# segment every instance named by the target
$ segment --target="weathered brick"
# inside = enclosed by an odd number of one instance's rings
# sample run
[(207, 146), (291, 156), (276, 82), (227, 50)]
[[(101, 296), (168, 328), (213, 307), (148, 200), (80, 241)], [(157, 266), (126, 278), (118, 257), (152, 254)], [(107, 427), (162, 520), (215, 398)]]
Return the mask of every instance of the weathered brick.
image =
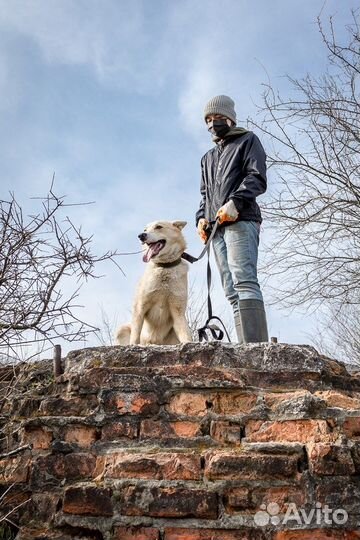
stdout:
[(177, 415), (196, 416), (204, 416), (212, 408), (217, 394), (211, 393), (182, 392), (171, 397), (169, 404), (165, 408), (170, 412)]
[(294, 392), (281, 393), (281, 392), (266, 394), (265, 397), (265, 403), (271, 410), (273, 415), (277, 415), (279, 418), (290, 419), (315, 418), (321, 415), (326, 408), (326, 403), (324, 400), (308, 391), (300, 391)]
[(356, 474), (360, 475), (360, 441), (356, 441), (358, 442), (354, 442), (351, 449), (352, 457), (354, 463), (355, 469)]
[(151, 527), (127, 527), (116, 527), (114, 531), (113, 540), (159, 540), (160, 536), (159, 534), (159, 530)]
[(71, 453), (69, 454), (51, 455), (38, 457), (33, 464), (31, 472), (31, 478), (30, 482), (32, 487), (41, 488), (48, 486), (57, 486), (60, 479), (64, 479), (71, 480), (89, 478), (93, 476), (96, 464), (96, 458), (90, 454)]
[(89, 447), (92, 443), (96, 441), (97, 437), (97, 432), (96, 428), (89, 426), (79, 426), (73, 425), (68, 427), (65, 431), (64, 438), (65, 442), (74, 443), (82, 447)]
[(323, 505), (326, 504), (335, 509), (338, 508), (343, 508), (350, 514), (359, 514), (360, 502), (360, 487), (358, 479), (356, 477), (352, 478), (347, 476), (345, 477), (338, 476), (336, 477), (318, 477), (318, 481), (316, 483), (315, 496), (315, 500)]
[(261, 509), (261, 505), (272, 503), (278, 504), (281, 512), (286, 512), (288, 503), (294, 503), (299, 507), (303, 507), (306, 501), (305, 495), (305, 491), (299, 487), (282, 485), (281, 487), (257, 487), (253, 488), (241, 487), (231, 487), (224, 491), (224, 505), (227, 513), (232, 514), (238, 511), (257, 511)]
[(317, 475), (335, 476), (338, 475), (350, 475), (355, 473), (355, 466), (351, 454), (350, 447), (333, 445), (329, 444), (317, 443), (315, 444), (308, 445), (308, 452), (310, 468), (313, 473)]
[(190, 517), (208, 519), (216, 519), (218, 514), (217, 501), (217, 493), (201, 489), (191, 489), (172, 487), (159, 487), (129, 486), (122, 490), (119, 502), (120, 507), (119, 509), (121, 514), (136, 516), (147, 516), (171, 518)]
[(99, 516), (113, 516), (113, 511), (111, 499), (111, 490), (107, 489), (87, 486), (88, 487), (70, 487), (65, 490), (63, 506), (63, 511), (66, 513), (73, 514)]
[[(16, 537), (16, 540), (72, 540), (72, 537), (62, 531), (51, 531), (48, 526), (39, 528), (40, 527), (21, 527), (21, 528)], [(85, 537), (83, 540), (91, 540)]]
[(104, 393), (103, 398), (104, 408), (106, 412), (115, 412), (118, 414), (124, 414), (155, 415), (159, 411), (159, 407), (157, 395), (154, 393), (142, 393), (116, 392), (109, 391)]
[(183, 421), (172, 421), (148, 419), (141, 421), (140, 430), (140, 439), (151, 438), (149, 439), (181, 438), (189, 438), (203, 435), (201, 432), (201, 427), (199, 422)]
[(356, 531), (327, 529), (313, 529), (309, 530), (280, 531), (276, 532), (273, 540), (358, 540), (360, 537), (360, 532)]
[(22, 440), (23, 444), (30, 444), (34, 450), (45, 450), (49, 448), (51, 444), (53, 436), (51, 431), (45, 428), (40, 427), (38, 428), (25, 428), (23, 435), (23, 439)]
[(137, 421), (128, 421), (123, 419), (119, 419), (116, 421), (108, 423), (102, 428), (101, 439), (108, 441), (113, 441), (124, 438), (131, 439), (137, 438), (138, 434), (139, 426)]
[(263, 395), (264, 400), (267, 407), (273, 411), (275, 411), (279, 405), (285, 401), (293, 400), (306, 395), (312, 395), (308, 390), (295, 390), (291, 392), (268, 392)]
[(226, 392), (222, 393), (218, 393), (215, 398), (214, 403), (213, 409), (215, 413), (219, 414), (228, 415), (236, 415), (251, 412), (254, 408), (256, 404), (257, 399), (257, 395), (253, 393), (245, 392)]
[(356, 417), (348, 416), (350, 417), (346, 417), (343, 426), (343, 430), (345, 434), (348, 438), (359, 438), (360, 436), (360, 416), (354, 416)]
[(94, 412), (98, 406), (98, 401), (96, 396), (91, 395), (83, 398), (78, 397), (62, 398), (64, 397), (48, 398), (42, 401), (40, 406), (39, 413), (40, 415), (51, 416), (86, 416)]
[(33, 397), (29, 398), (15, 400), (14, 403), (8, 402), (11, 409), (11, 405), (13, 413), (21, 417), (29, 418), (37, 414), (42, 402), (42, 398), (36, 398)]
[(124, 452), (110, 455), (106, 457), (104, 464), (104, 478), (133, 478), (179, 480), (200, 480), (201, 476), (200, 457), (194, 454), (167, 452), (147, 453), (143, 452), (130, 453)]
[(138, 366), (135, 369), (123, 367), (122, 368), (94, 367), (86, 370), (79, 381), (79, 387), (82, 392), (90, 393), (102, 389), (118, 389), (127, 392), (152, 392), (156, 389), (156, 385), (145, 369)]
[(224, 479), (233, 480), (248, 480), (272, 478), (282, 478), (295, 477), (297, 473), (298, 456), (293, 455), (250, 454), (244, 453), (218, 450), (220, 451), (209, 450), (205, 454), (205, 476), (210, 480)]
[(210, 428), (210, 436), (215, 440), (221, 443), (240, 445), (241, 433), (241, 427), (239, 423), (234, 422), (230, 421), (225, 421), (215, 420), (211, 421)]
[(13, 522), (21, 523), (25, 523), (24, 519), (24, 515), (29, 514), (31, 510), (32, 498), (32, 494), (28, 486), (21, 484), (13, 484), (9, 488), (5, 487), (1, 488), (2, 495), (0, 501), (0, 532), (5, 534), (4, 539), (8, 539), (1, 527), (1, 518), (5, 515), (9, 513)]
[(245, 426), (246, 437), (246, 441), (253, 442), (277, 442), (281, 441), (288, 442), (328, 442), (335, 438), (325, 420), (315, 420), (308, 419), (302, 420), (265, 421), (250, 420)]
[(232, 487), (225, 490), (223, 494), (224, 507), (228, 513), (232, 513), (236, 510), (248, 510), (251, 506), (250, 495), (251, 493), (250, 488), (244, 487)]
[(166, 526), (164, 540), (268, 540), (269, 536), (265, 532), (258, 530), (247, 528), (249, 529), (207, 529), (203, 528), (199, 529), (187, 528), (167, 528)]
[(0, 460), (0, 483), (5, 484), (26, 482), (28, 477), (30, 458), (29, 454), (27, 453), (24, 455), (19, 455), (15, 457), (10, 457)]
[[(38, 523), (51, 522), (53, 519), (60, 500), (60, 494), (45, 492), (47, 493), (33, 493), (31, 497), (31, 502), (29, 514), (28, 518), (28, 522), (35, 516)], [(23, 522), (25, 522), (23, 517)]]
[(360, 409), (360, 394), (356, 393), (351, 393), (341, 392), (333, 390), (329, 390), (325, 391), (318, 391), (314, 394), (324, 400), (329, 407), (335, 407), (352, 410), (353, 409)]

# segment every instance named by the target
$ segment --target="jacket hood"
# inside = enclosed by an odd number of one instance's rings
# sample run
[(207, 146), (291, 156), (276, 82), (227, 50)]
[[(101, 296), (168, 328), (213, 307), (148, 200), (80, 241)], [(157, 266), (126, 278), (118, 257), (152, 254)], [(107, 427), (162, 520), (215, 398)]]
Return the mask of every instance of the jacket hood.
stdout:
[[(233, 127), (228, 131), (224, 137), (226, 139), (230, 137), (236, 137), (244, 135), (244, 134), (249, 132), (250, 131), (246, 129), (241, 127)], [(223, 139), (216, 136), (213, 136), (212, 138), (213, 142), (217, 143)]]

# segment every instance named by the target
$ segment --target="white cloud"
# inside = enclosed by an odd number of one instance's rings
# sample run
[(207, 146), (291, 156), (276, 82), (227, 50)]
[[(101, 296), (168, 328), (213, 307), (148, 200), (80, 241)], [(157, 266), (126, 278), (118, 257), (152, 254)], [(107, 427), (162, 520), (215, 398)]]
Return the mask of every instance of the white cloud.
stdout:
[(137, 56), (144, 49), (146, 40), (143, 29), (144, 22), (142, 4), (139, 0), (124, 0), (117, 2), (106, 0), (99, 2), (95, 0), (45, 0), (13, 0), (9, 2), (1, 0), (0, 24), (17, 32), (21, 35), (29, 38), (38, 46), (46, 62), (70, 65), (85, 65), (94, 70), (98, 78), (103, 82), (116, 80), (118, 84), (126, 85), (127, 77), (141, 77), (141, 70), (137, 69)]

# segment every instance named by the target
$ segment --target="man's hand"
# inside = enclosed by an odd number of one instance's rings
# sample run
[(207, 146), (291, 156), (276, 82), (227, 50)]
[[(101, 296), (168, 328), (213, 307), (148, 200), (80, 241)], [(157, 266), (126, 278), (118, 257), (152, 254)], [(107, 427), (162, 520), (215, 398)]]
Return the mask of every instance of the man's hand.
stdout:
[(221, 224), (224, 222), (231, 222), (235, 221), (238, 217), (239, 214), (237, 210), (233, 201), (234, 200), (230, 200), (217, 211), (216, 218), (218, 218), (219, 224)]
[(209, 223), (205, 218), (201, 218), (198, 222), (197, 229), (199, 235), (203, 243), (206, 243), (208, 236), (207, 232), (205, 230)]

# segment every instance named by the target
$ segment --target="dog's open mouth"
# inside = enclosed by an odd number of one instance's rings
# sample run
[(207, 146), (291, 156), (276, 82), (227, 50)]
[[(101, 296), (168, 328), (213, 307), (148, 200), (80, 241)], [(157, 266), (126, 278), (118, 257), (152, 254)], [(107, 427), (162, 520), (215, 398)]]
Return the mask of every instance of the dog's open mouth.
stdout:
[(147, 251), (146, 252), (143, 256), (143, 261), (145, 262), (149, 262), (149, 260), (155, 256), (162, 250), (165, 245), (166, 241), (164, 240), (159, 240), (159, 241), (152, 243), (147, 243), (148, 247)]

